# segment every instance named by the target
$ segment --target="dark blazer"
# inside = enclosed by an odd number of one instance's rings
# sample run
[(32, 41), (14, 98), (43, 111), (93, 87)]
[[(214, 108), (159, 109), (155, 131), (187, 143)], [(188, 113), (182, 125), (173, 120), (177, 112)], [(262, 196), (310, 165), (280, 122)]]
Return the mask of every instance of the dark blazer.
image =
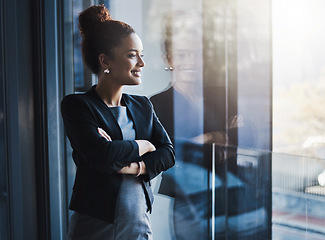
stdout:
[[(77, 167), (76, 176), (69, 208), (99, 219), (114, 223), (115, 207), (120, 186), (122, 182), (122, 175), (115, 172), (133, 162), (144, 161), (147, 169), (148, 174), (140, 176), (145, 192), (149, 211), (152, 205), (153, 197), (149, 181), (162, 172), (175, 165), (174, 148), (166, 132), (156, 116), (151, 103), (146, 97), (133, 95), (123, 94), (122, 99), (126, 106), (133, 120), (136, 133), (136, 139), (142, 139), (150, 141), (156, 147), (156, 151), (147, 153), (140, 157), (137, 142), (123, 140), (121, 129), (110, 110), (97, 94), (94, 85), (86, 94), (74, 94), (66, 96), (62, 101), (61, 105), (61, 109), (65, 130), (71, 144), (73, 151), (73, 159)], [(99, 127), (106, 131), (113, 141), (108, 141), (99, 135), (97, 129)]]
[(163, 125), (172, 141), (174, 141), (175, 136), (174, 135), (174, 123), (175, 119), (174, 114), (174, 91), (173, 87), (170, 87), (169, 89), (151, 97), (150, 100), (152, 103), (154, 107), (156, 114)]

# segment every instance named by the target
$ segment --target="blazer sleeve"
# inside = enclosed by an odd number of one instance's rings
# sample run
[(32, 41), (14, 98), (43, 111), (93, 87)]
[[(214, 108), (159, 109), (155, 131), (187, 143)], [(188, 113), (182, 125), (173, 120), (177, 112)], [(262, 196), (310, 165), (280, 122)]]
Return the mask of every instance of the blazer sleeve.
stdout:
[(113, 173), (119, 170), (133, 162), (138, 162), (142, 160), (139, 154), (138, 144), (134, 141), (128, 141), (118, 140), (108, 141), (97, 132), (98, 124), (95, 115), (87, 104), (85, 100), (81, 100), (77, 95), (69, 95), (64, 98), (61, 103), (61, 110), (66, 134), (69, 139), (74, 152), (74, 160), (77, 166), (79, 165), (81, 161), (85, 162), (92, 168), (99, 171), (109, 173)]
[(160, 122), (155, 113), (152, 105), (149, 99), (146, 98), (150, 105), (152, 112), (153, 117), (152, 126), (152, 135), (150, 140), (152, 144), (156, 147), (156, 151), (146, 153), (142, 157), (143, 162), (145, 163), (148, 174), (142, 177), (145, 181), (149, 181), (155, 177), (163, 171), (165, 171), (175, 165), (175, 153), (173, 145), (166, 131)]

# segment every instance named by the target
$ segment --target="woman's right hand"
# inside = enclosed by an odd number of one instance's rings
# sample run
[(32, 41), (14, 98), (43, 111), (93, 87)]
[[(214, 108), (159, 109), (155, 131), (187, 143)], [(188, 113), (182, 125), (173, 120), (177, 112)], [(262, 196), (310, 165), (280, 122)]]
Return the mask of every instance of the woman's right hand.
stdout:
[(152, 152), (156, 150), (155, 146), (150, 142), (146, 140), (135, 140), (139, 147), (139, 155), (141, 156), (148, 152)]
[(112, 141), (111, 137), (101, 128), (98, 127), (97, 129), (98, 133), (108, 141)]

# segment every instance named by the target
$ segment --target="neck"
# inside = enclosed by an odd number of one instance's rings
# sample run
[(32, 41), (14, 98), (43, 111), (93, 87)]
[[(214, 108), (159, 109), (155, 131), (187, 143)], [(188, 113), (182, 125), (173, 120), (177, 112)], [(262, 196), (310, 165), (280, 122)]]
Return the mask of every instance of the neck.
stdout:
[(116, 86), (112, 84), (108, 81), (98, 79), (98, 84), (95, 89), (100, 98), (105, 102), (107, 106), (111, 107), (118, 106), (122, 106), (122, 101), (121, 103), (122, 98), (123, 86)]

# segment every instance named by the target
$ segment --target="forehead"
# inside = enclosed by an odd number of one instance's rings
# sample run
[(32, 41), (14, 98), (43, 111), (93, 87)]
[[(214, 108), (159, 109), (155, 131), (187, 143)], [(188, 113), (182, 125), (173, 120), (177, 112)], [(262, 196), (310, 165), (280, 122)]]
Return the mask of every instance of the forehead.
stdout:
[(179, 36), (179, 39), (178, 37), (173, 39), (172, 44), (172, 48), (167, 50), (170, 55), (171, 51), (172, 51), (174, 55), (177, 52), (190, 52), (192, 53), (198, 51), (202, 51), (203, 47), (203, 45), (202, 38), (195, 36), (187, 37), (189, 36)]
[(143, 51), (143, 47), (141, 39), (139, 37), (136, 33), (133, 33), (131, 34), (125, 38), (124, 38), (122, 42), (119, 46), (117, 50), (124, 51), (135, 50), (140, 52)]

